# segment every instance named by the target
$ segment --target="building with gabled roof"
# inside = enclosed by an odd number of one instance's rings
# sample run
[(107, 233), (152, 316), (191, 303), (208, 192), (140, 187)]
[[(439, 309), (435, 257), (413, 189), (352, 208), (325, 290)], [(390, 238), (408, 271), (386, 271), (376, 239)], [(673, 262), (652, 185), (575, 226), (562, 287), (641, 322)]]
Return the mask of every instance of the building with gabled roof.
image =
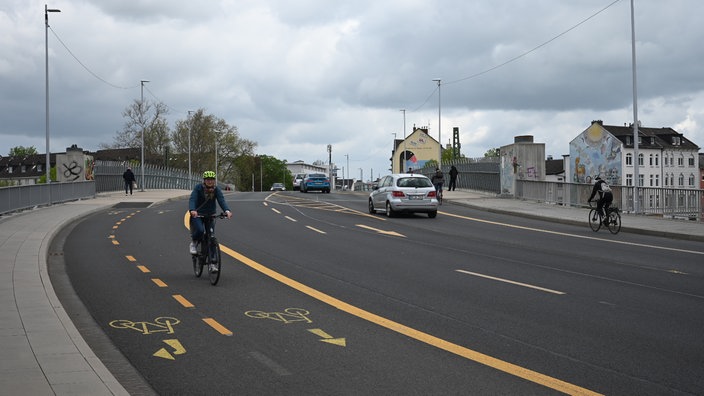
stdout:
[(634, 158), (634, 138), (632, 125), (616, 126), (604, 125), (602, 120), (597, 120), (570, 142), (570, 162), (571, 182), (590, 183), (595, 176), (599, 175), (612, 185), (634, 186), (634, 170), (637, 163), (639, 176), (638, 187), (662, 187), (695, 189), (699, 188), (698, 178), (699, 172), (699, 147), (680, 133), (671, 128), (654, 128), (638, 126), (638, 158)]

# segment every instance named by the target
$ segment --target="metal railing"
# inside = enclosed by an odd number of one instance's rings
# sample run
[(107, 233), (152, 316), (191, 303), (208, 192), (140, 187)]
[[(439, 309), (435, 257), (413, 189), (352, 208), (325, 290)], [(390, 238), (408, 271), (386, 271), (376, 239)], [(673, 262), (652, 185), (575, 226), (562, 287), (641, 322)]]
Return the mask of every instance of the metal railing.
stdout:
[[(704, 190), (668, 188), (638, 187), (638, 214), (655, 215), (669, 218), (695, 220), (701, 221), (704, 217)], [(525, 180), (517, 180), (515, 197), (519, 199), (525, 199), (561, 205), (582, 207), (587, 205), (587, 200), (591, 194), (593, 185), (589, 184)], [(611, 186), (614, 197), (614, 204), (627, 213), (634, 213), (634, 200), (635, 186)]]
[[(201, 177), (194, 174), (189, 175), (187, 171), (175, 168), (151, 165), (146, 164), (144, 168), (144, 186), (142, 186), (142, 169), (140, 165), (132, 166), (132, 170), (138, 184), (138, 189), (192, 189), (194, 185), (202, 181)], [(114, 161), (96, 161), (94, 168), (97, 192), (104, 192), (124, 190), (124, 185), (123, 174), (128, 164), (126, 162)]]
[(96, 192), (96, 183), (92, 181), (84, 181), (82, 182), (40, 184), (6, 187), (0, 188), (0, 214), (2, 214), (24, 210), (47, 205), (85, 199), (95, 198)]

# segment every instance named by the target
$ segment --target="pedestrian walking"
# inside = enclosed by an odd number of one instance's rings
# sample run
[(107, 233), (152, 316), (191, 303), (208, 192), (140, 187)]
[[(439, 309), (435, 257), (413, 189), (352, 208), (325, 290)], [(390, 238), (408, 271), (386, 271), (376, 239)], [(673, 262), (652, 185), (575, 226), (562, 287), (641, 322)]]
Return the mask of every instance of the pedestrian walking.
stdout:
[(448, 191), (454, 191), (456, 187), (456, 183), (458, 175), (458, 171), (454, 165), (450, 169), (449, 173), (450, 177), (450, 181), (448, 187)]
[(136, 180), (135, 176), (130, 167), (127, 167), (126, 171), (123, 174), (123, 175), (125, 190), (127, 196), (129, 191), (129, 195), (132, 195), (133, 191), (133, 187)]

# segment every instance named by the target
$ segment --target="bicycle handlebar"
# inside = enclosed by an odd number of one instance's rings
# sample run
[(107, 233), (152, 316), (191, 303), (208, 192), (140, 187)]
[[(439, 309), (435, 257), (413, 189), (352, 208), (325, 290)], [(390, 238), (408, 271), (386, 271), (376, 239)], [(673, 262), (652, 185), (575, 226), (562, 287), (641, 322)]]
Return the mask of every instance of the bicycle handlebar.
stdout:
[(227, 218), (227, 214), (223, 212), (219, 214), (204, 215), (200, 214), (194, 217), (199, 218), (221, 218), (219, 219)]

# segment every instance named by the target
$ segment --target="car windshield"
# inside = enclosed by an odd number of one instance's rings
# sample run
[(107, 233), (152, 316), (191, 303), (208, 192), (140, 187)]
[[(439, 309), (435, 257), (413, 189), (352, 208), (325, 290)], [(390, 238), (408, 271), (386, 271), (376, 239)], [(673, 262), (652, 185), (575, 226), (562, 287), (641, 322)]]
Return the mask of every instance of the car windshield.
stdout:
[(309, 178), (322, 178), (327, 177), (323, 174), (311, 174), (310, 173)]
[(399, 187), (410, 187), (414, 188), (425, 187), (432, 187), (432, 184), (430, 180), (424, 177), (406, 177), (398, 179), (396, 185)]

